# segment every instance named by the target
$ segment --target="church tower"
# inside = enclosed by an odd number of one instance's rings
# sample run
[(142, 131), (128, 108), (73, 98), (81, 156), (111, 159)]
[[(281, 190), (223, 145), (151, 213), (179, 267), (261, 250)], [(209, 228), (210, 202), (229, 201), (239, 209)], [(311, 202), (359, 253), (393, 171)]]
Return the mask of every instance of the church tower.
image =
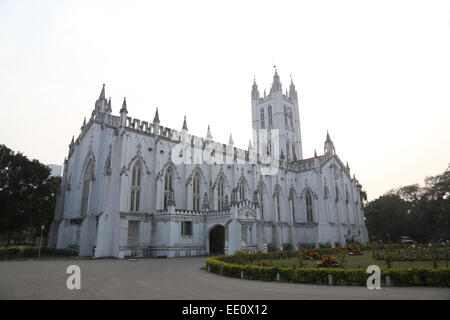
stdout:
[[(256, 151), (260, 154), (264, 154), (272, 153), (274, 147), (270, 141), (271, 129), (279, 129), (279, 134), (278, 151), (279, 157), (286, 161), (294, 161), (303, 159), (298, 104), (298, 96), (292, 79), (288, 90), (283, 94), (281, 80), (275, 68), (272, 85), (268, 96), (265, 91), (261, 97), (255, 79), (252, 88), (251, 96), (252, 106), (252, 127), (254, 131), (254, 144)], [(267, 141), (263, 141), (260, 145), (259, 139), (265, 139), (259, 132), (260, 129), (267, 129)]]

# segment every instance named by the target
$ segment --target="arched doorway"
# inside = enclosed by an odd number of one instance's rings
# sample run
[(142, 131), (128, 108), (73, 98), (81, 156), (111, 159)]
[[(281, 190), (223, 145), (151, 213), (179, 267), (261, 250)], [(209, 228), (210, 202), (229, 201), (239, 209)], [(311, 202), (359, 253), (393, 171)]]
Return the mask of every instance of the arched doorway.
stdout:
[(209, 253), (212, 254), (223, 254), (224, 252), (225, 238), (225, 230), (224, 226), (218, 225), (216, 226), (210, 230), (209, 237)]

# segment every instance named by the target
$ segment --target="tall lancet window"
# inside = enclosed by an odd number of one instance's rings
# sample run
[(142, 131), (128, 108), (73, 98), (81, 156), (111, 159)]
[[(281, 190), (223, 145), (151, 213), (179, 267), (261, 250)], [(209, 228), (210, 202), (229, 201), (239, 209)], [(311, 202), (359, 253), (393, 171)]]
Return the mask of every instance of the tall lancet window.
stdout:
[(165, 176), (164, 191), (164, 210), (166, 210), (168, 206), (168, 203), (170, 195), (171, 190), (173, 190), (173, 184), (172, 186), (173, 180), (172, 173), (172, 169), (173, 168), (169, 167), (166, 172)]
[(245, 200), (245, 185), (243, 181), (240, 183), (239, 190), (239, 197), (240, 195), (239, 200), (241, 201)]
[(292, 160), (295, 161), (297, 160), (296, 155), (295, 149), (295, 145), (293, 142), (292, 147)]
[(265, 129), (265, 118), (264, 109), (261, 109), (260, 112), (261, 128), (261, 129)]
[(200, 210), (200, 176), (198, 171), (194, 176), (193, 183), (193, 210), (196, 211)]
[(132, 175), (131, 188), (130, 193), (131, 191), (130, 204), (130, 211), (139, 211), (140, 198), (141, 188), (141, 165), (139, 161), (133, 166)]
[(293, 188), (292, 190), (291, 188), (290, 193), (289, 199), (291, 203), (291, 208), (292, 220), (295, 224), (295, 208), (294, 204), (295, 192)]
[(313, 222), (313, 213), (312, 200), (312, 196), (309, 190), (306, 193), (306, 208), (307, 218), (307, 222)]
[(289, 130), (288, 117), (288, 112), (286, 106), (284, 109), (284, 114), (285, 126), (286, 130)]
[(263, 189), (261, 186), (259, 189), (258, 195), (259, 193), (259, 202), (261, 214), (261, 221), (264, 221), (264, 204)]
[(272, 127), (273, 125), (272, 110), (272, 108), (269, 104), (268, 111), (268, 118), (269, 126)]
[(92, 174), (94, 169), (93, 166), (94, 165), (92, 159), (87, 165), (83, 179), (83, 189), (82, 193), (81, 212), (81, 217), (85, 217), (87, 215), (90, 190), (91, 183), (92, 179)]
[(290, 153), (289, 142), (286, 142), (286, 149), (287, 157), (287, 161), (290, 161), (291, 160)]
[(293, 118), (292, 111), (290, 111), (289, 115), (291, 130), (294, 131), (293, 120)]
[(275, 198), (276, 196), (276, 209), (277, 221), (281, 221), (280, 198), (280, 192), (278, 188), (277, 187)]
[(217, 188), (218, 196), (218, 210), (223, 210), (224, 208), (224, 184), (223, 177), (220, 177), (218, 183), (218, 190)]

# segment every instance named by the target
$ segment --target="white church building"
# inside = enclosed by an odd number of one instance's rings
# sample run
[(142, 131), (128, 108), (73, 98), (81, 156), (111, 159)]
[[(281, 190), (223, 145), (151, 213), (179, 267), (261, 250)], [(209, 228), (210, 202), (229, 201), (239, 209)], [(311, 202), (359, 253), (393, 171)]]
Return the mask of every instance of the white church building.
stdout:
[(189, 134), (186, 118), (180, 131), (161, 126), (157, 108), (152, 123), (129, 117), (125, 98), (118, 115), (112, 115), (111, 99), (106, 99), (104, 86), (88, 121), (84, 120), (80, 134), (70, 142), (68, 156), (64, 161), (62, 184), (49, 237), (48, 247), (79, 249), (79, 256), (123, 258), (127, 257), (188, 256), (221, 253), (230, 254), (238, 250), (265, 251), (275, 247), (279, 250), (292, 246), (295, 250), (301, 245), (344, 244), (348, 241), (368, 242), (368, 235), (360, 197), (361, 186), (337, 155), (332, 140), (327, 132), (323, 154), (303, 159), (298, 98), (292, 79), (289, 88), (284, 92), (276, 69), (270, 92), (261, 96), (255, 81), (252, 86), (251, 97), (253, 140), (246, 151), (235, 147), (231, 135), (227, 145), (213, 141), (209, 126), (205, 137), (197, 137)]

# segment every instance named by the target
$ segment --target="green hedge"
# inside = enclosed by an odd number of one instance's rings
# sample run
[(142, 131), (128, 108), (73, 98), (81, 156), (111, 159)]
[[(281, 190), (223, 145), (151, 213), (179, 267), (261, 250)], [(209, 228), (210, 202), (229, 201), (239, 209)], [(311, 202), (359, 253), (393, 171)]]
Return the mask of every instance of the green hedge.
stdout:
[[(224, 256), (206, 259), (206, 265), (210, 272), (236, 278), (240, 278), (243, 270), (245, 279), (272, 281), (276, 280), (278, 272), (282, 282), (287, 282), (311, 284), (328, 284), (328, 276), (330, 273), (333, 277), (333, 284), (338, 285), (349, 285), (366, 286), (366, 282), (370, 274), (366, 273), (366, 269), (342, 269), (320, 268), (287, 268), (267, 267), (248, 265), (238, 265), (218, 260), (218, 258), (224, 259)], [(450, 268), (411, 268), (407, 269), (396, 269), (382, 270), (382, 285), (385, 285), (386, 275), (389, 275), (391, 286), (421, 286), (444, 287), (450, 287)]]

